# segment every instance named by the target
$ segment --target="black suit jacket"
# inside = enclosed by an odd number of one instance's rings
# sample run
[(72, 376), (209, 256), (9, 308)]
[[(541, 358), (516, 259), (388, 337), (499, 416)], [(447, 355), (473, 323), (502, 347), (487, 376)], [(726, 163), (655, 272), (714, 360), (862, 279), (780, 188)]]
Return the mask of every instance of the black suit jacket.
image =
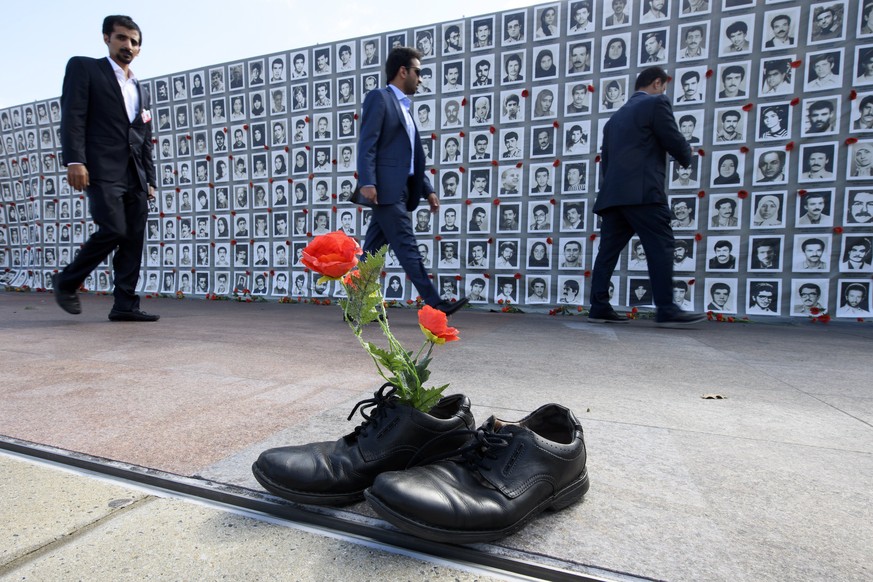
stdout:
[[(374, 185), (377, 189), (379, 206), (399, 203), (403, 189), (408, 188), (406, 204), (408, 211), (414, 211), (421, 200), (435, 191), (425, 172), (425, 158), (417, 127), (415, 133), (412, 152), (401, 105), (390, 87), (368, 92), (363, 105), (357, 156), (358, 184), (352, 197), (352, 202), (369, 206), (373, 205), (360, 195), (360, 186)], [(412, 176), (408, 176), (409, 160), (414, 155), (414, 171)]]
[(605, 124), (601, 160), (602, 184), (593, 209), (595, 213), (614, 206), (637, 205), (668, 202), (665, 191), (666, 173), (666, 155), (669, 151), (684, 168), (692, 163), (691, 148), (678, 129), (668, 97), (662, 94), (650, 95), (644, 92), (636, 92)]
[(116, 77), (108, 58), (72, 57), (67, 64), (61, 100), (61, 137), (64, 163), (77, 162), (86, 164), (91, 181), (126, 181), (129, 160), (133, 160), (144, 192), (148, 192), (148, 185), (156, 186), (156, 176), (152, 153), (152, 133), (150, 123), (143, 122), (143, 112), (151, 109), (150, 95), (147, 87), (139, 83), (140, 108), (132, 123), (128, 119), (123, 97)]

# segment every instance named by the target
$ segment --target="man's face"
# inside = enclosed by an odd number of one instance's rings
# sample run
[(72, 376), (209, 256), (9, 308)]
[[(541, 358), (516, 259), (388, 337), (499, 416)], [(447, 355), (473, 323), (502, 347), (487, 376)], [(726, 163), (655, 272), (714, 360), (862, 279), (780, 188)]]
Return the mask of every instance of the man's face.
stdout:
[(345, 229), (348, 229), (352, 227), (353, 220), (352, 216), (348, 214), (344, 214), (341, 219), (342, 224)]
[(457, 83), (459, 75), (459, 71), (457, 67), (449, 67), (446, 72), (446, 84), (450, 85), (454, 85)]
[(502, 286), (502, 291), (503, 295), (507, 296), (511, 296), (512, 295), (514, 290), (514, 286), (510, 283), (504, 283)]
[(693, 136), (693, 132), (696, 124), (692, 121), (683, 121), (680, 125), (679, 130), (688, 142)]
[(731, 134), (735, 133), (739, 122), (739, 118), (735, 116), (731, 115), (727, 115), (723, 120), (723, 128), (726, 133)]
[(486, 44), (489, 40), (490, 33), (490, 29), (489, 25), (485, 24), (479, 24), (476, 29), (476, 37), (480, 44)]
[(862, 125), (869, 126), (873, 125), (873, 102), (868, 102), (862, 106), (860, 112)]
[(815, 243), (811, 243), (806, 245), (803, 251), (807, 261), (810, 264), (815, 265), (820, 264), (824, 249), (822, 245)]
[(570, 168), (567, 172), (567, 180), (569, 185), (574, 186), (578, 185), (581, 180), (581, 176), (580, 171), (576, 168)]
[(689, 31), (686, 35), (686, 47), (690, 52), (694, 52), (698, 50), (702, 41), (702, 34), (700, 30), (694, 29)]
[(550, 134), (546, 131), (542, 131), (537, 134), (537, 140), (540, 148), (544, 150), (549, 148), (550, 142)]
[(810, 154), (809, 159), (809, 164), (810, 172), (813, 173), (819, 172), (825, 170), (828, 159), (826, 154), (822, 152), (815, 152)]
[(807, 214), (811, 219), (817, 220), (821, 218), (825, 206), (825, 202), (824, 198), (818, 197), (806, 198), (805, 206)]
[(726, 289), (720, 288), (712, 291), (711, 293), (713, 302), (715, 304), (720, 308), (724, 308), (729, 298), (730, 292)]
[(625, 0), (613, 0), (612, 5), (613, 10), (616, 15), (623, 13), (625, 8), (626, 4)]
[(759, 164), (759, 167), (764, 177), (768, 179), (773, 179), (780, 175), (782, 170), (782, 164), (779, 157), (776, 152), (768, 152), (763, 155)]
[(646, 52), (649, 56), (656, 56), (661, 47), (659, 40), (655, 37), (650, 37), (645, 40), (644, 45)]
[(534, 295), (539, 298), (544, 297), (545, 291), (545, 283), (537, 281), (539, 282), (534, 283), (533, 288)]
[(788, 20), (784, 18), (775, 18), (771, 23), (771, 27), (775, 38), (779, 39), (781, 41), (785, 41), (788, 39), (790, 24)]
[(544, 210), (538, 210), (534, 212), (534, 220), (536, 225), (539, 226), (544, 224), (546, 220), (547, 214)]
[(516, 219), (516, 213), (514, 209), (510, 208), (504, 208), (502, 214), (502, 219), (504, 224), (509, 225), (513, 224)]
[(769, 245), (762, 245), (757, 248), (756, 255), (758, 259), (762, 264), (767, 265), (771, 265), (775, 255), (773, 247)]
[(578, 26), (584, 26), (588, 22), (589, 12), (588, 8), (584, 7), (579, 7), (576, 11), (574, 15), (574, 20)]
[(773, 89), (777, 87), (784, 82), (785, 78), (785, 73), (780, 69), (771, 69), (766, 71), (766, 81), (769, 88)]
[(447, 120), (453, 123), (457, 121), (458, 114), (459, 110), (459, 106), (453, 103), (452, 104), (448, 104), (445, 108)]
[(832, 12), (828, 10), (824, 10), (817, 16), (815, 20), (819, 27), (823, 30), (830, 30), (833, 23), (833, 16)]
[(581, 248), (576, 243), (570, 243), (565, 246), (564, 250), (564, 254), (566, 262), (571, 263), (575, 263), (579, 259), (581, 252)]
[(677, 174), (680, 180), (685, 181), (689, 180), (691, 176), (692, 171), (691, 167), (685, 167), (679, 166), (677, 169)]
[(546, 186), (548, 182), (549, 175), (547, 171), (540, 171), (538, 170), (535, 177), (537, 185), (542, 188)]
[(471, 250), (471, 254), (474, 259), (478, 261), (484, 257), (484, 248), (480, 245), (475, 245)]
[(679, 202), (673, 206), (673, 212), (677, 219), (684, 220), (688, 218), (690, 214), (690, 210), (688, 206), (685, 202)]
[(737, 95), (741, 87), (741, 83), (743, 78), (742, 74), (738, 73), (730, 73), (724, 76), (724, 90), (727, 96), (733, 96)]
[(366, 43), (364, 49), (365, 51), (365, 55), (368, 60), (370, 60), (374, 57), (376, 48), (374, 43)]
[(471, 286), (471, 290), (470, 295), (476, 297), (480, 297), (484, 289), (483, 285), (480, 283), (473, 283)]
[(686, 248), (678, 244), (674, 249), (674, 261), (678, 262), (683, 261), (686, 255)]
[(865, 245), (861, 244), (858, 244), (851, 247), (848, 253), (849, 261), (855, 263), (859, 263), (863, 262), (867, 254), (867, 250)]
[(444, 254), (446, 259), (451, 259), (454, 257), (455, 253), (455, 248), (453, 244), (447, 244), (444, 248)]
[(682, 303), (686, 298), (686, 292), (684, 288), (678, 287), (673, 287), (673, 303)]
[(455, 49), (459, 49), (460, 39), (460, 33), (456, 30), (452, 30), (449, 34), (446, 40), (449, 46)]
[(514, 79), (518, 76), (520, 69), (520, 62), (516, 59), (509, 59), (506, 64), (507, 74), (509, 78)]
[(726, 219), (731, 217), (733, 214), (733, 206), (729, 203), (725, 202), (718, 206), (717, 210), (719, 217)]
[(456, 213), (453, 211), (449, 211), (447, 210), (444, 215), (444, 219), (446, 226), (452, 227), (456, 220)]
[(850, 207), (850, 212), (855, 223), (869, 223), (873, 217), (873, 194), (865, 192), (860, 192), (855, 195)]
[(738, 50), (743, 50), (746, 39), (746, 33), (742, 31), (734, 31), (730, 36), (731, 44)]
[(856, 308), (860, 306), (863, 299), (864, 295), (862, 291), (857, 289), (852, 289), (847, 292), (846, 299), (849, 306), (853, 308)]
[(580, 45), (582, 46), (577, 46), (572, 49), (571, 58), (571, 62), (574, 70), (581, 71), (586, 68), (588, 59), (588, 50), (586, 45)]
[[(485, 219), (485, 213), (481, 211), (477, 211), (479, 212), (474, 213), (474, 223), (481, 227), (484, 223)], [(484, 254), (484, 250), (483, 248), (483, 252)]]
[(569, 223), (574, 224), (578, 221), (580, 217), (579, 212), (576, 208), (571, 208), (566, 211), (566, 218)]
[(519, 176), (518, 172), (512, 171), (508, 171), (503, 178), (504, 187), (509, 190), (514, 190), (517, 188), (519, 180)]
[(484, 192), (487, 182), (486, 178), (479, 176), (474, 179), (473, 183), (474, 189), (480, 192)]
[(825, 78), (830, 74), (832, 69), (832, 65), (828, 59), (823, 58), (817, 61), (814, 65), (814, 69), (816, 74), (818, 78)]
[(521, 26), (519, 19), (513, 18), (507, 22), (507, 34), (510, 39), (515, 40), (519, 40), (520, 36)]
[(490, 65), (486, 63), (481, 64), (477, 65), (476, 70), (478, 80), (482, 83), (487, 83), (489, 79)]
[(458, 183), (458, 179), (453, 176), (451, 176), (444, 181), (444, 188), (446, 195), (452, 196), (456, 194)]
[(325, 164), (327, 159), (326, 152), (322, 151), (318, 151), (317, 153), (316, 151), (316, 161), (318, 165), (322, 165)]
[(503, 246), (501, 250), (501, 255), (507, 262), (512, 258), (514, 254), (514, 250), (511, 245), (507, 244), (508, 245)]
[(326, 198), (327, 190), (326, 186), (325, 184), (320, 182), (316, 187), (316, 191), (319, 197), (323, 199), (325, 196)]
[(424, 35), (419, 39), (418, 43), (420, 51), (425, 55), (430, 55), (433, 47), (432, 41), (429, 35)]
[(429, 222), (429, 215), (427, 211), (419, 211), (416, 216), (417, 216), (417, 222), (420, 227), (427, 227)]
[(697, 90), (698, 83), (698, 79), (695, 77), (690, 77), (683, 82), (683, 89), (686, 99), (691, 99), (695, 98)]
[(348, 163), (351, 159), (351, 150), (349, 149), (344, 149), (342, 153), (342, 157), (344, 162)]

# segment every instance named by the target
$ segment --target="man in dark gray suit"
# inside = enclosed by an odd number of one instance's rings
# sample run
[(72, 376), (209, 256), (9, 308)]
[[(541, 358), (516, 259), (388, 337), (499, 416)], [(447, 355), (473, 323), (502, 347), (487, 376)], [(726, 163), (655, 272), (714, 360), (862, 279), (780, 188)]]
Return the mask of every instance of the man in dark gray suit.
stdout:
[(669, 78), (661, 67), (650, 67), (641, 72), (636, 81), (634, 94), (605, 124), (601, 159), (602, 183), (593, 211), (602, 217), (600, 245), (592, 276), (589, 320), (598, 323), (624, 323), (629, 320), (614, 311), (609, 301), (609, 282), (621, 253), (634, 234), (638, 235), (645, 250), (656, 309), (656, 321), (663, 325), (696, 323), (705, 319), (704, 315), (683, 312), (672, 301), (672, 287), (674, 238), (671, 226), (671, 213), (665, 192), (667, 152), (671, 154), (681, 166), (688, 167), (692, 162), (691, 148), (677, 127), (669, 98), (664, 94)]
[(69, 184), (77, 190), (86, 190), (92, 217), (98, 228), (81, 249), (75, 260), (53, 279), (56, 300), (61, 308), (72, 314), (82, 313), (76, 291), (94, 269), (113, 251), (114, 303), (108, 319), (115, 321), (155, 321), (160, 317), (141, 311), (136, 288), (140, 269), (149, 199), (154, 197), (156, 178), (152, 154), (150, 99), (149, 91), (138, 82), (129, 65), (140, 52), (142, 37), (139, 27), (129, 16), (114, 15), (104, 18), (103, 37), (109, 52), (108, 58), (72, 57), (67, 65), (61, 100), (61, 140)]
[(363, 248), (364, 252), (375, 253), (385, 244), (389, 245), (425, 303), (450, 315), (468, 302), (466, 298), (451, 302), (441, 299), (439, 292), (431, 281), (421, 259), (410, 216), (423, 198), (427, 199), (432, 213), (439, 209), (439, 200), (425, 171), (425, 158), (419, 134), (410, 111), (411, 102), (409, 96), (414, 94), (420, 82), (420, 52), (410, 47), (396, 47), (390, 52), (386, 61), (386, 78), (390, 79), (388, 87), (368, 92), (363, 105), (357, 163), (359, 175), (357, 188), (352, 198), (353, 202), (372, 207), (372, 221), (367, 230)]

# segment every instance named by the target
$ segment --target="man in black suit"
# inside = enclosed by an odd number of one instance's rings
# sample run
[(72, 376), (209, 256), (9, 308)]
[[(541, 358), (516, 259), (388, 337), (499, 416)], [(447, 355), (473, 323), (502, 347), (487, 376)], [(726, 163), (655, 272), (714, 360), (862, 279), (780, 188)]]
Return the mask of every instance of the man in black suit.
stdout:
[(427, 304), (451, 315), (467, 302), (466, 297), (451, 303), (440, 298), (439, 292), (430, 280), (420, 255), (410, 216), (423, 198), (427, 199), (432, 213), (439, 209), (439, 200), (425, 171), (425, 158), (419, 134), (412, 117), (409, 96), (414, 94), (420, 82), (420, 53), (411, 47), (396, 47), (390, 52), (386, 61), (386, 78), (390, 79), (388, 87), (368, 92), (363, 104), (357, 164), (359, 174), (358, 187), (352, 198), (353, 202), (372, 207), (372, 221), (368, 227), (363, 247), (364, 252), (375, 253), (386, 244), (390, 246), (420, 295)]
[(589, 321), (601, 323), (623, 323), (629, 321), (614, 311), (609, 301), (609, 282), (620, 255), (634, 234), (638, 235), (645, 251), (655, 304), (657, 308), (656, 321), (663, 325), (696, 323), (705, 319), (704, 315), (683, 312), (673, 303), (672, 288), (674, 239), (671, 224), (671, 213), (665, 192), (666, 172), (666, 153), (671, 154), (682, 167), (689, 167), (692, 162), (691, 147), (678, 129), (668, 97), (664, 94), (669, 78), (665, 70), (656, 66), (642, 70), (636, 81), (634, 94), (605, 124), (601, 158), (602, 184), (594, 206), (594, 212), (602, 217), (600, 247), (594, 266), (591, 287)]
[(81, 314), (81, 306), (76, 290), (96, 267), (114, 250), (114, 305), (108, 316), (111, 321), (157, 321), (159, 316), (142, 312), (136, 289), (140, 269), (149, 199), (154, 197), (156, 177), (152, 154), (150, 96), (147, 88), (140, 85), (129, 67), (140, 51), (142, 35), (138, 26), (129, 16), (113, 15), (103, 19), (103, 36), (109, 52), (108, 58), (72, 57), (67, 65), (62, 94), (61, 140), (69, 185), (87, 192), (92, 217), (98, 228), (81, 249), (75, 260), (53, 279), (56, 300), (61, 308), (72, 314)]

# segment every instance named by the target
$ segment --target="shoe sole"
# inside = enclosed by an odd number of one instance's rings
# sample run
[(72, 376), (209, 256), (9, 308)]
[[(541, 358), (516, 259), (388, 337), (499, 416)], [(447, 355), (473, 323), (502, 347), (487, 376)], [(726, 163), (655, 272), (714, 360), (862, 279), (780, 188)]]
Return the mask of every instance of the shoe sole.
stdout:
[(356, 492), (346, 493), (322, 494), (305, 492), (289, 489), (273, 481), (261, 472), (256, 463), (252, 464), (252, 472), (257, 481), (267, 490), (276, 495), (285, 499), (299, 503), (315, 505), (336, 506), (347, 505), (364, 500), (364, 491), (362, 490)]
[(59, 293), (64, 293), (57, 288), (57, 274), (52, 277), (53, 294), (58, 305), (62, 310), (70, 314), (77, 315), (82, 313), (81, 303), (75, 293), (72, 294), (71, 304), (67, 304), (61, 300)]
[(631, 323), (629, 319), (616, 320), (610, 319), (592, 317), (588, 316), (588, 321), (592, 323), (605, 324), (624, 324)]
[(367, 489), (363, 492), (366, 500), (380, 516), (393, 525), (406, 532), (421, 538), (442, 543), (459, 544), (482, 543), (494, 541), (517, 532), (538, 515), (546, 510), (559, 511), (579, 502), (589, 489), (590, 484), (586, 468), (582, 475), (556, 494), (537, 505), (518, 521), (505, 528), (497, 530), (455, 530), (433, 526), (411, 519), (405, 515), (401, 515), (385, 505)]

